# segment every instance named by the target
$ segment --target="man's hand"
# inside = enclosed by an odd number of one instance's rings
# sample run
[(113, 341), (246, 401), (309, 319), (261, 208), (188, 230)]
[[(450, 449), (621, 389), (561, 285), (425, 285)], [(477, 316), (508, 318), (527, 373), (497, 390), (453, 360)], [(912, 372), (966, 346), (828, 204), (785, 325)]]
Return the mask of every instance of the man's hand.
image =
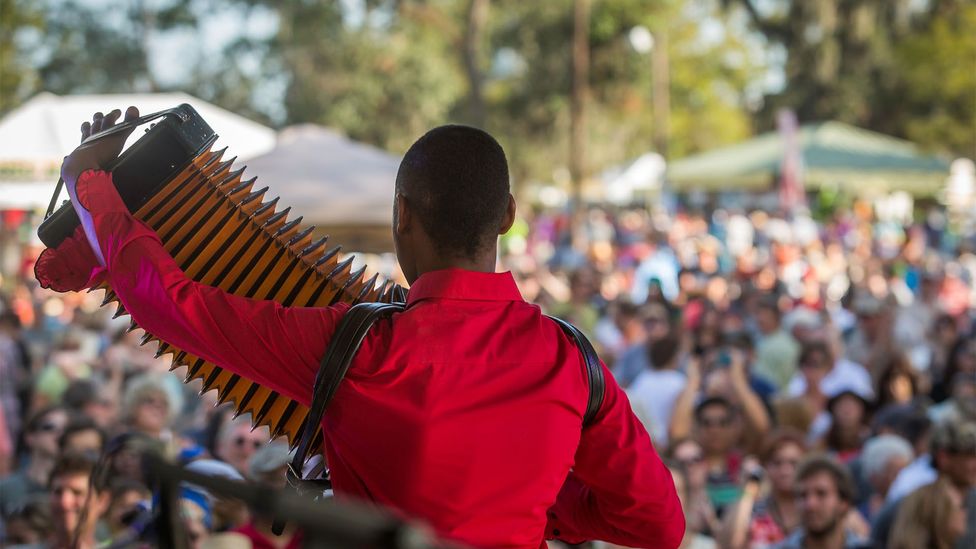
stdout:
[[(68, 188), (69, 193), (74, 200), (74, 186), (79, 175), (88, 169), (103, 169), (113, 160), (118, 157), (127, 138), (134, 128), (129, 129), (93, 142), (81, 145), (65, 158), (61, 170), (61, 174)], [(116, 109), (105, 115), (100, 112), (94, 114), (91, 122), (84, 122), (81, 126), (82, 141), (95, 134), (113, 127), (122, 114), (120, 110)], [(130, 121), (139, 117), (139, 110), (135, 107), (129, 107), (125, 113), (125, 121)]]

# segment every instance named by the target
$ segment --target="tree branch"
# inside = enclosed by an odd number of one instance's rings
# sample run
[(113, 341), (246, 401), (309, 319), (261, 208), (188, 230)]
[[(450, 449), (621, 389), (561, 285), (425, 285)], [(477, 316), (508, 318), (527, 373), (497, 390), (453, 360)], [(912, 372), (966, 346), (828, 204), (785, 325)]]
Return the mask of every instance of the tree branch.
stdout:
[[(788, 33), (785, 25), (781, 22), (775, 22), (761, 15), (752, 0), (737, 0), (737, 1), (746, 11), (755, 27), (768, 38), (774, 40), (782, 42), (786, 39)], [(725, 4), (728, 6), (731, 2), (736, 0), (726, 0)]]

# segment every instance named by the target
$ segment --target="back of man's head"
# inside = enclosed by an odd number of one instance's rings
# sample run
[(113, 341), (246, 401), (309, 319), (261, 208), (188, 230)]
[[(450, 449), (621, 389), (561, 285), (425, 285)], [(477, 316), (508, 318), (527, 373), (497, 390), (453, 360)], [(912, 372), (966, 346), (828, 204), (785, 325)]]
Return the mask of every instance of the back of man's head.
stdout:
[(432, 129), (414, 143), (405, 154), (400, 165), (396, 182), (396, 191), (405, 198), (439, 253), (446, 256), (467, 258), (474, 257), (495, 238), (508, 206), (509, 186), (509, 173), (504, 151), (494, 138), (480, 129), (458, 125), (447, 125)]

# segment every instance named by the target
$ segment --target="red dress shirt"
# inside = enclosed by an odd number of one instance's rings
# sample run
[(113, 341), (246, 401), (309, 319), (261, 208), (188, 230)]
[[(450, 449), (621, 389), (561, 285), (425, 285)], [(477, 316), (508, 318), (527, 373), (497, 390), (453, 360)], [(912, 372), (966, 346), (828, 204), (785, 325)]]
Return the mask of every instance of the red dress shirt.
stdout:
[[(634, 417), (627, 398), (604, 366), (607, 391), (595, 424), (581, 428), (589, 387), (577, 347), (537, 306), (524, 302), (511, 275), (449, 269), (422, 274), (409, 290), (407, 310), (373, 326), (328, 409), (323, 423), (334, 490), (340, 496), (366, 499), (427, 522), (443, 537), (479, 547), (544, 548), (544, 538), (576, 542), (596, 538), (634, 547), (678, 547), (686, 526), (670, 474), (660, 461), (642, 424)], [(105, 172), (87, 171), (79, 179), (76, 192), (82, 207), (90, 212), (107, 268), (98, 268), (90, 251), (56, 249), (38, 261), (39, 279), (89, 281), (105, 275), (129, 313), (147, 332), (308, 406), (315, 374), (335, 327), (348, 305), (325, 308), (282, 307), (279, 303), (241, 298), (188, 279), (162, 246), (154, 232), (129, 214)], [(80, 231), (66, 246), (86, 243)], [(60, 257), (74, 257), (69, 266)]]

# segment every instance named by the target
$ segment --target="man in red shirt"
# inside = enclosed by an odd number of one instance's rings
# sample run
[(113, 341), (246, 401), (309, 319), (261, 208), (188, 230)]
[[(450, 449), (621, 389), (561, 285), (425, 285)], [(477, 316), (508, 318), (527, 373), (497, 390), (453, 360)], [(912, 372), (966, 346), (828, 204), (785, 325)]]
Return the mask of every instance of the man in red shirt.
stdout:
[[(406, 310), (371, 329), (322, 421), (335, 494), (367, 500), (428, 522), (442, 536), (474, 546), (538, 548), (551, 538), (575, 543), (594, 538), (634, 547), (678, 547), (684, 531), (684, 520), (672, 481), (625, 396), (604, 366), (605, 396), (595, 422), (581, 426), (589, 388), (577, 345), (534, 305), (524, 302), (510, 273), (495, 273), (496, 239), (513, 224), (515, 210), (504, 151), (488, 133), (469, 127), (444, 125), (422, 136), (404, 155), (397, 177), (393, 227), (397, 258), (410, 285)], [(66, 158), (61, 170), (82, 226), (66, 246), (39, 258), (37, 272), (42, 282), (83, 272), (88, 286), (104, 276), (136, 322), (159, 338), (308, 405), (316, 371), (335, 327), (348, 307), (300, 308), (238, 297), (188, 279), (163, 248), (156, 233), (129, 214), (103, 167), (120, 153), (123, 137), (77, 150)], [(122, 113), (115, 111), (82, 126), (84, 135), (111, 127)], [(76, 245), (87, 238), (92, 250)], [(139, 113), (130, 107), (126, 119)]]

